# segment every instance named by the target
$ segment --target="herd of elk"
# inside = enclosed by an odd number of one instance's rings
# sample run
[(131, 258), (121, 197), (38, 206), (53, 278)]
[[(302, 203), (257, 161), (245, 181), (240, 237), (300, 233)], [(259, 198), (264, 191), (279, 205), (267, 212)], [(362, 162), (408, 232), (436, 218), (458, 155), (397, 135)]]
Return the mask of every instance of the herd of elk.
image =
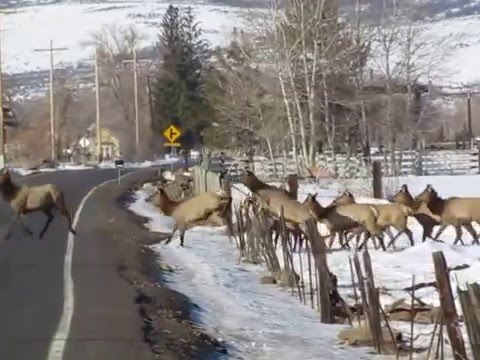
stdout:
[[(364, 233), (364, 241), (359, 247), (364, 246), (367, 240), (377, 238), (383, 250), (391, 246), (395, 246), (395, 242), (400, 235), (405, 234), (413, 247), (414, 243), (413, 232), (408, 227), (408, 218), (412, 217), (416, 219), (423, 229), (422, 242), (428, 237), (436, 241), (448, 226), (454, 226), (456, 230), (456, 243), (461, 240), (463, 226), (471, 235), (475, 244), (480, 244), (479, 235), (472, 226), (472, 222), (480, 222), (480, 198), (467, 198), (453, 197), (445, 199), (441, 198), (431, 185), (427, 185), (424, 191), (414, 198), (409, 191), (407, 185), (402, 185), (398, 192), (386, 204), (370, 203), (357, 203), (352, 193), (347, 190), (326, 206), (322, 206), (316, 199), (317, 194), (309, 194), (303, 203), (298, 202), (288, 191), (265, 183), (260, 180), (251, 172), (247, 171), (240, 181), (250, 190), (253, 197), (258, 203), (274, 220), (271, 230), (275, 231), (282, 210), (288, 229), (300, 239), (306, 237), (302, 230), (302, 225), (306, 219), (312, 219), (325, 225), (329, 233), (330, 240), (329, 247), (333, 245), (334, 237), (338, 236), (342, 247), (349, 247), (349, 242), (353, 236), (357, 235), (357, 246), (359, 245), (360, 235)], [(383, 239), (385, 233), (391, 240), (386, 247)], [(432, 236), (434, 226), (440, 226), (437, 234)], [(391, 228), (396, 229), (397, 233), (394, 237)]]
[[(372, 203), (357, 203), (351, 191), (345, 191), (325, 207), (317, 201), (317, 194), (309, 194), (302, 203), (297, 200), (298, 184), (289, 176), (288, 181), (288, 190), (262, 182), (253, 172), (247, 170), (240, 180), (250, 192), (243, 203), (247, 210), (251, 207), (265, 212), (270, 219), (270, 232), (275, 233), (274, 242), (276, 246), (281, 230), (280, 218), (284, 218), (287, 231), (294, 236), (294, 248), (300, 249), (306, 237), (304, 226), (305, 222), (311, 219), (318, 223), (324, 224), (329, 233), (324, 239), (330, 238), (329, 247), (332, 247), (336, 235), (342, 248), (348, 247), (352, 237), (356, 235), (357, 247), (362, 248), (369, 239), (378, 239), (383, 250), (395, 245), (396, 239), (402, 234), (406, 234), (412, 246), (414, 245), (413, 233), (407, 226), (409, 217), (414, 217), (423, 229), (422, 242), (429, 238), (435, 241), (448, 226), (454, 226), (456, 233), (455, 244), (462, 241), (462, 226), (473, 237), (473, 244), (480, 244), (480, 238), (472, 224), (480, 222), (480, 197), (456, 197), (442, 198), (430, 183), (418, 196), (413, 197), (406, 184), (402, 185), (397, 193), (388, 199), (389, 203), (384, 204)], [(230, 235), (233, 233), (231, 219), (225, 219), (232, 205), (232, 197), (221, 191), (217, 192), (211, 191), (176, 201), (167, 196), (163, 182), (148, 199), (167, 216), (172, 217), (175, 221), (175, 227), (165, 243), (170, 242), (176, 231), (180, 231), (180, 246), (184, 245), (184, 238), (186, 230), (208, 220), (219, 218), (228, 226)], [(16, 223), (22, 220), (23, 215), (33, 212), (42, 212), (48, 217), (39, 237), (43, 237), (53, 219), (52, 211), (56, 209), (67, 218), (70, 232), (75, 233), (70, 215), (65, 205), (64, 193), (52, 184), (34, 186), (18, 185), (13, 182), (6, 168), (0, 174), (0, 193), (14, 211), (14, 217), (4, 239), (9, 238)], [(384, 241), (384, 233), (389, 236), (390, 242), (386, 247)], [(31, 235), (32, 231), (22, 222), (23, 229)], [(435, 225), (440, 227), (435, 236), (431, 235)], [(360, 244), (360, 234), (364, 234), (364, 242)], [(391, 228), (398, 231), (394, 237)]]
[[(323, 223), (328, 231), (325, 240), (329, 238), (329, 247), (332, 247), (334, 239), (338, 235), (341, 248), (350, 247), (351, 238), (356, 235), (357, 247), (362, 248), (369, 239), (378, 240), (383, 250), (395, 245), (396, 238), (405, 233), (411, 245), (414, 245), (413, 233), (408, 227), (408, 217), (414, 217), (423, 229), (422, 242), (428, 237), (436, 241), (445, 228), (451, 225), (455, 227), (457, 236), (455, 243), (461, 240), (463, 226), (472, 236), (475, 244), (479, 244), (479, 237), (472, 225), (473, 221), (480, 222), (480, 198), (463, 198), (455, 197), (442, 199), (430, 184), (417, 197), (413, 197), (406, 185), (402, 185), (398, 192), (386, 204), (370, 203), (357, 203), (351, 191), (345, 191), (325, 207), (317, 201), (317, 194), (309, 194), (302, 203), (297, 200), (297, 188), (292, 188), (292, 182), (286, 189), (268, 184), (262, 181), (252, 172), (247, 170), (239, 180), (250, 192), (242, 204), (243, 210), (264, 211), (270, 220), (270, 231), (275, 234), (273, 239), (276, 247), (281, 230), (281, 216), (285, 219), (286, 230), (293, 236), (294, 244), (293, 248), (299, 250), (306, 237), (304, 227), (305, 221), (312, 219), (317, 223)], [(232, 198), (219, 193), (211, 192), (198, 195), (186, 200), (176, 201), (170, 199), (163, 188), (159, 187), (153, 196), (153, 202), (165, 215), (174, 217), (176, 224), (174, 231), (166, 242), (170, 242), (174, 232), (180, 230), (180, 242), (182, 247), (186, 230), (216, 213), (224, 214), (231, 205)], [(384, 233), (390, 238), (390, 242), (385, 246)], [(434, 226), (440, 226), (436, 235), (432, 236)], [(391, 228), (396, 229), (397, 233), (394, 237)], [(360, 244), (360, 237), (363, 233), (364, 239)]]

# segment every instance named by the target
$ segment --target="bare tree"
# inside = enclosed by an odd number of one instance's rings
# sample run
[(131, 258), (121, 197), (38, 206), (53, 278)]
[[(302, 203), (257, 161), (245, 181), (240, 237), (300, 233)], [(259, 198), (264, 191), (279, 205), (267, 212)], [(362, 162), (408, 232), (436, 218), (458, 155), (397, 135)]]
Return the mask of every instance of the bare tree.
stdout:
[(210, 102), (213, 106), (221, 127), (214, 130), (216, 134), (223, 133), (222, 141), (225, 147), (225, 140), (229, 138), (233, 140), (230, 145), (245, 152), (254, 146), (259, 150), (265, 149), (271, 159), (275, 160), (275, 143), (278, 142), (282, 127), (283, 112), (275, 94), (276, 83), (274, 74), (266, 69), (257, 66), (254, 53), (259, 50), (254, 47), (250, 38), (243, 36), (235, 36), (230, 47), (222, 51), (218, 51), (216, 57), (216, 68), (211, 77), (210, 82), (216, 89), (208, 92)]
[(123, 61), (132, 58), (133, 49), (138, 47), (142, 41), (146, 39), (145, 35), (141, 33), (133, 26), (106, 25), (99, 31), (92, 33), (90, 39), (83, 44), (87, 46), (93, 46), (97, 48), (101, 74), (102, 84), (110, 87), (123, 113), (123, 117), (127, 123), (133, 123), (133, 90), (131, 78), (131, 71), (127, 69)]
[(377, 123), (377, 128), (383, 129), (381, 137), (387, 137), (390, 156), (389, 160), (392, 170), (395, 171), (401, 158), (396, 160), (396, 149), (417, 147), (419, 143), (418, 133), (425, 128), (434, 109), (431, 105), (433, 98), (432, 93), (428, 91), (428, 83), (434, 80), (439, 80), (440, 74), (446, 75), (446, 71), (442, 67), (448, 47), (441, 45), (446, 42), (447, 38), (439, 38), (434, 44), (427, 35), (425, 26), (414, 21), (417, 16), (418, 5), (411, 1), (395, 2), (389, 2), (385, 1), (382, 16), (378, 22), (371, 28), (372, 42), (373, 47), (372, 51), (375, 77), (378, 86), (384, 89), (382, 95), (385, 105), (385, 109)]

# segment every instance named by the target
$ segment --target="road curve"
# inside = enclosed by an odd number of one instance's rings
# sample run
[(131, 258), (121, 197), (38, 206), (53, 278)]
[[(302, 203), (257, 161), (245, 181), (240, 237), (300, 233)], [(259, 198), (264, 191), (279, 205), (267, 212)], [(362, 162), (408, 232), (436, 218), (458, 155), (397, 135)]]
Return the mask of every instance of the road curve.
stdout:
[[(36, 238), (32, 239), (18, 227), (14, 230), (12, 237), (7, 241), (0, 240), (0, 359), (11, 360), (46, 360), (50, 345), (62, 315), (64, 296), (64, 261), (66, 249), (68, 229), (65, 219), (56, 216), (43, 239)], [(21, 179), (29, 184), (37, 184), (49, 182), (56, 184), (65, 192), (67, 205), (73, 215), (84, 197), (93, 187), (116, 177), (116, 169), (93, 169), (91, 170), (63, 171), (37, 174)], [(12, 215), (9, 205), (0, 199), (0, 238), (3, 238)], [(31, 214), (26, 219), (27, 224), (37, 236), (46, 220), (44, 214)]]

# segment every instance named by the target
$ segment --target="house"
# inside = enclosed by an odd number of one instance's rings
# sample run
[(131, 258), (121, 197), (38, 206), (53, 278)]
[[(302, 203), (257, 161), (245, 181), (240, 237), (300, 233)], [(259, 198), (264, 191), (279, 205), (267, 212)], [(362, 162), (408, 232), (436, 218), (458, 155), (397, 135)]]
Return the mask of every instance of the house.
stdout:
[[(66, 150), (66, 155), (76, 157), (76, 155), (85, 156), (89, 158), (96, 158), (97, 154), (96, 137), (96, 131), (95, 124), (91, 124), (88, 128), (85, 134), (76, 141), (70, 148)], [(118, 137), (109, 129), (105, 127), (101, 127), (100, 137), (101, 141), (101, 160), (112, 160), (120, 155), (120, 143)]]

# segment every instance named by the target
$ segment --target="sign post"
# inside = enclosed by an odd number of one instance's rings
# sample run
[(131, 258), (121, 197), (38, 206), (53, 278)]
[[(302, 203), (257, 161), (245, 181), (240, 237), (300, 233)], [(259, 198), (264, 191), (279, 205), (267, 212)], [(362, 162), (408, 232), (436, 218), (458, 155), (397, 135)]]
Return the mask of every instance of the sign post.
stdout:
[(117, 169), (118, 184), (120, 187), (121, 183), (121, 174), (122, 170), (124, 167), (124, 161), (121, 159), (116, 159), (115, 162), (115, 166)]
[[(169, 141), (166, 143), (164, 143), (164, 147), (165, 146), (171, 147), (173, 156), (176, 156), (177, 152), (176, 148), (181, 146), (181, 144), (177, 142), (175, 142), (181, 135), (182, 134), (180, 129), (173, 125), (168, 126), (163, 133), (164, 137)], [(173, 171), (173, 163), (171, 163), (171, 171)]]

